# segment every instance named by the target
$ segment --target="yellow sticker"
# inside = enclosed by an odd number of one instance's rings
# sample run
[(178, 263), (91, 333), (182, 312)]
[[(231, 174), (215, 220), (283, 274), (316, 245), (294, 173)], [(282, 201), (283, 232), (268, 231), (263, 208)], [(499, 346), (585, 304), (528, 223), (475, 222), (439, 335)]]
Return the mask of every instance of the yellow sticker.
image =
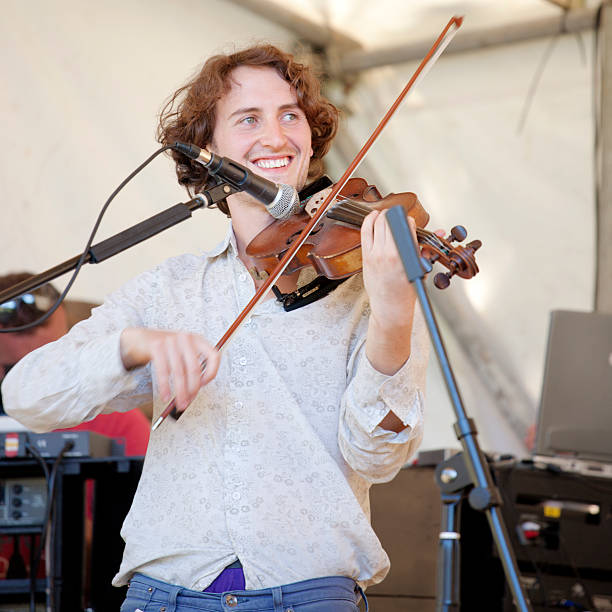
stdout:
[(543, 513), (545, 517), (550, 518), (559, 518), (561, 515), (562, 509), (560, 505), (556, 504), (545, 504), (543, 507)]

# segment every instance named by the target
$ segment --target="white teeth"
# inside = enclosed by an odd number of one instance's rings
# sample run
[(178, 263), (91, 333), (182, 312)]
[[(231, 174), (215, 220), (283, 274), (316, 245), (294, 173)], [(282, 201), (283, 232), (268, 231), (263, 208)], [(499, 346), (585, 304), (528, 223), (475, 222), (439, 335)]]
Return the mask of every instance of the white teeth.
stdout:
[(273, 159), (261, 159), (254, 162), (258, 167), (265, 168), (276, 168), (283, 167), (288, 165), (290, 160), (287, 156), (283, 158)]

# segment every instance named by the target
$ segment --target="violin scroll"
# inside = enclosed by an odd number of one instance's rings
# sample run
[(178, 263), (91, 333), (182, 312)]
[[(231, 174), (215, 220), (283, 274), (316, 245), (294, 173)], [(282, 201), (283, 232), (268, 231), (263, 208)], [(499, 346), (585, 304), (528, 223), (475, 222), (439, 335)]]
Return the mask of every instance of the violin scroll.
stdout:
[(446, 289), (450, 284), (451, 279), (455, 274), (465, 279), (473, 278), (479, 271), (475, 258), (475, 253), (482, 245), (481, 240), (474, 240), (465, 245), (453, 245), (452, 242), (462, 242), (467, 236), (467, 231), (462, 225), (452, 227), (449, 237), (443, 238), (436, 234), (423, 229), (417, 228), (417, 239), (421, 247), (422, 256), (426, 258), (432, 264), (437, 261), (447, 268), (448, 272), (437, 273), (434, 277), (434, 285), (439, 289)]

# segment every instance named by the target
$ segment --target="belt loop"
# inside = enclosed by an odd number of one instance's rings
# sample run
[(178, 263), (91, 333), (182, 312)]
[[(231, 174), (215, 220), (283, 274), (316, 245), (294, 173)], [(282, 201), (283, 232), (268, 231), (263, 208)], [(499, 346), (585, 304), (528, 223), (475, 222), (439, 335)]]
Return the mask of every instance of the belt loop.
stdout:
[(170, 590), (168, 594), (168, 608), (167, 612), (174, 612), (177, 608), (177, 599), (182, 589), (183, 588), (174, 586)]
[(274, 607), (274, 612), (283, 612), (283, 606), (282, 587), (272, 587), (272, 595)]
[(356, 589), (360, 594), (365, 604), (365, 612), (368, 612), (369, 608), (368, 601), (365, 595), (364, 591), (359, 584), (356, 583)]

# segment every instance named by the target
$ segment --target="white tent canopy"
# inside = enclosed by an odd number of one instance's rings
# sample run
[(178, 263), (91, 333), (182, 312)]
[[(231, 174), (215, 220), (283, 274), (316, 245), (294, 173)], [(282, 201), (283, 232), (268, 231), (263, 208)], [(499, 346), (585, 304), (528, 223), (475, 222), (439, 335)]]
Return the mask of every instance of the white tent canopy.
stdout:
[[(154, 139), (156, 116), (167, 96), (191, 75), (209, 54), (265, 39), (291, 50), (298, 40), (292, 23), (319, 33), (330, 42), (329, 65), (336, 70), (327, 90), (345, 114), (340, 138), (329, 159), (329, 175), (338, 177), (410, 76), (417, 62), (407, 60), (347, 74), (348, 61), (377, 63), (375, 52), (394, 44), (398, 51), (434, 39), (454, 11), (465, 14), (464, 48), (471, 35), (473, 49), (445, 54), (402, 108), (359, 172), (384, 191), (415, 191), (432, 217), (432, 228), (464, 224), (470, 236), (484, 243), (477, 255), (481, 273), (471, 281), (455, 280), (447, 296), (433, 295), (468, 412), (477, 419), (484, 450), (523, 454), (522, 431), (534, 418), (540, 390), (549, 312), (553, 309), (591, 310), (594, 305), (596, 220), (594, 199), (593, 32), (537, 35), (539, 23), (544, 32), (561, 10), (545, 0), (448, 2), (337, 2), (325, 4), (303, 0), (291, 4), (298, 17), (292, 22), (279, 4), (277, 15), (285, 27), (253, 12), (258, 5), (269, 10), (271, 2), (194, 0), (87, 3), (65, 0), (52, 3), (5, 0), (0, 31), (1, 110), (5, 140), (0, 168), (3, 201), (2, 272), (26, 269), (39, 272), (80, 253), (102, 204), (120, 181), (158, 147)], [(226, 219), (216, 211), (197, 211), (194, 218), (102, 264), (84, 268), (71, 296), (97, 302), (131, 277), (176, 253), (209, 249), (223, 235)], [(98, 241), (187, 198), (178, 185), (169, 159), (156, 160), (123, 191), (108, 211)], [(425, 448), (458, 446), (451, 428), (453, 417), (442, 381), (432, 358)], [(514, 43), (496, 44), (482, 32), (511, 32), (513, 23), (524, 24)]]

